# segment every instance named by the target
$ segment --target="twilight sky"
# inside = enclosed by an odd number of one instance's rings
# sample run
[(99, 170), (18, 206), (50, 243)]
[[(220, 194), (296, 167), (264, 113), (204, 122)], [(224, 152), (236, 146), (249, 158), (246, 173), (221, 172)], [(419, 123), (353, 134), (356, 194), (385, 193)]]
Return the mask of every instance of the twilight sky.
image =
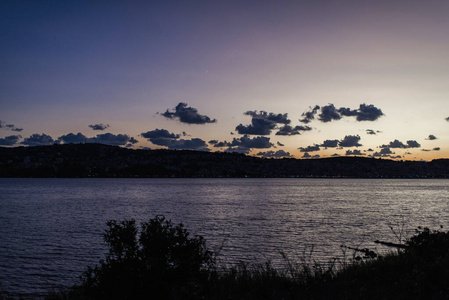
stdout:
[(235, 151), (269, 157), (327, 157), (333, 155), (359, 155), (413, 160), (449, 157), (449, 0), (409, 1), (402, 0), (352, 1), (243, 1), (60, 1), (3, 0), (0, 5), (0, 145), (9, 146), (88, 142), (97, 142), (134, 148), (195, 149), (209, 151)]

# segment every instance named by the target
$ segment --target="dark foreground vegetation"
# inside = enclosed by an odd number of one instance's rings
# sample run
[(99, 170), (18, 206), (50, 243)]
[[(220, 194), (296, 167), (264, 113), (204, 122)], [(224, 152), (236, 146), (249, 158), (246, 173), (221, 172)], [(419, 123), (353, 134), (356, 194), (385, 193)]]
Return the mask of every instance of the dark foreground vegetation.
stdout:
[(362, 255), (349, 264), (343, 265), (333, 264), (325, 266), (304, 264), (293, 264), (286, 257), (286, 269), (276, 269), (268, 263), (261, 265), (239, 265), (229, 268), (223, 268), (216, 265), (214, 254), (207, 249), (205, 240), (201, 237), (191, 237), (188, 231), (181, 225), (174, 225), (163, 217), (157, 217), (144, 223), (139, 231), (133, 219), (120, 222), (110, 221), (104, 237), (109, 246), (109, 255), (95, 267), (88, 267), (81, 277), (81, 284), (66, 290), (49, 294), (46, 299), (449, 299), (449, 232), (433, 231), (426, 228), (417, 230), (416, 234), (403, 244), (390, 244), (397, 249), (386, 256), (379, 256), (368, 249), (354, 249)]
[(136, 150), (98, 144), (66, 144), (60, 145), (6, 148), (0, 146), (0, 177), (69, 177), (73, 178), (90, 177), (138, 177), (142, 178), (151, 177), (232, 177), (236, 178), (247, 177), (339, 177), (362, 178), (449, 178), (449, 159), (437, 159), (429, 162), (423, 161), (397, 161), (393, 160), (363, 157), (335, 157), (316, 159), (296, 159), (292, 158), (274, 159), (267, 159), (235, 153), (224, 153), (186, 150)]

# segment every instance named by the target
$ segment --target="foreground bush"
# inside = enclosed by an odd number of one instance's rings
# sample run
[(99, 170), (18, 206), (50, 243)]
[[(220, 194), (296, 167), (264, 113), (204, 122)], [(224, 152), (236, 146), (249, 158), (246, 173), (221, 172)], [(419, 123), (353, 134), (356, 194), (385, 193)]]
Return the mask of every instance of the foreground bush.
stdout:
[(82, 291), (88, 297), (99, 299), (148, 299), (152, 297), (159, 299), (175, 298), (179, 295), (189, 294), (194, 296), (197, 288), (196, 283), (204, 281), (203, 277), (208, 276), (207, 270), (211, 269), (213, 262), (211, 252), (206, 249), (205, 240), (201, 237), (190, 237), (188, 232), (181, 224), (174, 226), (170, 221), (158, 216), (148, 222), (142, 223), (139, 240), (137, 237), (138, 231), (134, 220), (120, 222), (112, 221), (107, 222), (108, 228), (104, 236), (105, 241), (109, 247), (109, 253), (105, 260), (100, 261), (100, 264), (94, 267), (89, 267), (82, 277)]
[(57, 294), (49, 295), (48, 299), (214, 299), (220, 300), (231, 299), (407, 299), (449, 299), (449, 232), (432, 231), (426, 228), (418, 230), (405, 244), (397, 245), (400, 251), (384, 256), (378, 256), (368, 249), (355, 249), (365, 254), (365, 258), (343, 266), (338, 269), (334, 265), (326, 266), (291, 263), (285, 256), (286, 268), (281, 270), (273, 268), (270, 263), (259, 265), (248, 265), (242, 264), (229, 268), (219, 268), (215, 265), (211, 251), (207, 250), (203, 237), (191, 237), (181, 224), (175, 226), (163, 217), (157, 217), (141, 225), (140, 239), (137, 239), (138, 232), (134, 220), (121, 222), (109, 221), (104, 240), (109, 244), (109, 255), (94, 268), (89, 267), (82, 277), (82, 285)]

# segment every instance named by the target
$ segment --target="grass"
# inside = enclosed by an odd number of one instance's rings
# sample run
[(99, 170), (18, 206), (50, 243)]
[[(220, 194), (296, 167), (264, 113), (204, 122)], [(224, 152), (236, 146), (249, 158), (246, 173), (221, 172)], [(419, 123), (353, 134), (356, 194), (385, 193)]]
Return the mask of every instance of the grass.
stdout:
[(285, 268), (275, 268), (268, 262), (264, 264), (240, 264), (225, 268), (217, 265), (212, 253), (207, 249), (205, 240), (201, 237), (191, 237), (182, 224), (174, 225), (163, 217), (159, 216), (143, 224), (137, 239), (138, 230), (133, 220), (120, 222), (110, 221), (104, 237), (110, 250), (105, 260), (100, 261), (98, 265), (87, 269), (81, 277), (83, 284), (49, 294), (46, 299), (210, 299), (214, 300), (241, 299), (417, 299), (449, 299), (449, 232), (432, 231), (427, 228), (417, 230), (415, 234), (397, 247), (397, 251), (381, 256), (368, 249), (351, 249), (360, 253), (360, 259), (340, 265), (335, 262), (325, 265), (290, 261), (284, 253)]

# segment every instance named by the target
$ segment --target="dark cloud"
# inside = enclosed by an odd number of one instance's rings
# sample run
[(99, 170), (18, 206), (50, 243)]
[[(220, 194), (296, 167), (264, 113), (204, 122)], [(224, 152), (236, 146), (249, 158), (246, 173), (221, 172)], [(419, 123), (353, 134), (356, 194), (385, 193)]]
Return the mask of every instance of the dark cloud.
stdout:
[[(190, 150), (209, 151), (209, 150), (205, 141), (201, 139), (197, 138), (190, 139), (188, 140), (184, 139), (180, 139), (180, 135), (172, 133), (164, 129), (154, 129), (156, 130), (149, 131), (140, 135), (148, 140), (152, 143), (156, 145), (168, 147), (166, 148), (171, 149), (181, 149)], [(183, 137), (188, 135), (183, 133)]]
[(431, 135), (428, 136), (427, 140), (435, 140), (438, 138), (436, 136), (431, 134)]
[(379, 147), (381, 148), (407, 148), (407, 146), (403, 143), (400, 141), (396, 139), (395, 140), (391, 142), (387, 145), (384, 144)]
[[(355, 116), (357, 121), (374, 121), (384, 115), (382, 111), (378, 108), (371, 104), (370, 105), (364, 104), (360, 104), (358, 109), (354, 109), (343, 107), (337, 108), (332, 104), (327, 105), (320, 108), (318, 105), (316, 106), (308, 112), (302, 114), (303, 119), (300, 119), (300, 122), (307, 123), (314, 119), (316, 114), (320, 111), (318, 115), (318, 119), (322, 122), (329, 122), (335, 120), (339, 120), (343, 117), (351, 117)], [(368, 134), (375, 134), (374, 130), (367, 130)]]
[(251, 148), (263, 149), (261, 148), (270, 148), (274, 146), (270, 141), (270, 138), (266, 137), (257, 137), (251, 138), (247, 136), (249, 135), (244, 135), (243, 137), (237, 138), (233, 138), (232, 142), (222, 141), (224, 142), (219, 142), (214, 145), (214, 147), (229, 147), (228, 152), (231, 151), (231, 152), (237, 149), (243, 150), (244, 149), (248, 149), (248, 153)]
[(360, 139), (361, 139), (359, 135), (354, 136), (352, 135), (347, 135), (349, 136), (345, 136), (345, 138), (339, 142), (339, 146), (342, 147), (356, 147), (361, 146), (363, 145), (359, 144)]
[(301, 119), (299, 119), (299, 121), (306, 124), (310, 122), (315, 118), (315, 116), (320, 108), (321, 107), (317, 105), (313, 108), (310, 107), (310, 108), (308, 112), (304, 112), (302, 115), (303, 118)]
[(266, 158), (273, 157), (271, 158), (276, 158), (291, 157), (291, 154), (288, 152), (283, 151), (285, 150), (279, 150), (275, 152), (271, 150), (266, 152), (260, 152), (256, 154), (258, 155)]
[(142, 133), (141, 136), (148, 139), (155, 138), (164, 138), (173, 139), (177, 139), (181, 136), (178, 134), (170, 133), (165, 129), (154, 129), (156, 130), (149, 131), (145, 133)]
[(380, 150), (380, 154), (394, 154), (394, 152), (392, 152), (390, 148), (386, 147), (388, 148), (383, 148)]
[(17, 132), (20, 132), (24, 129), (22, 128), (17, 128), (15, 125), (11, 124), (5, 124), (5, 122), (0, 121), (0, 128), (9, 130)]
[(320, 150), (320, 146), (316, 144), (312, 146), (302, 147), (298, 148), (300, 149), (300, 152), (311, 152), (318, 151)]
[(340, 141), (338, 140), (326, 140), (319, 146), (327, 148), (334, 148), (338, 147), (338, 145)]
[(110, 125), (109, 124), (105, 124), (107, 125), (100, 123), (102, 124), (97, 124), (89, 125), (87, 126), (93, 130), (99, 130), (101, 131), (106, 129), (110, 127)]
[(278, 141), (277, 144), (277, 145), (283, 147), (284, 146), (286, 146)]
[(253, 117), (250, 125), (245, 125), (239, 124), (235, 129), (239, 134), (260, 135), (269, 135), (273, 129), (275, 129), (277, 124), (285, 124), (286, 130), (288, 125), (291, 122), (288, 118), (288, 114), (279, 114), (269, 113), (265, 111), (259, 111), (261, 112), (253, 111), (248, 111), (243, 114)]
[(336, 157), (341, 156), (339, 154), (335, 153), (330, 156), (332, 157)]
[(276, 127), (276, 123), (273, 122), (266, 119), (252, 118), (251, 125), (245, 125), (239, 124), (236, 128), (235, 130), (240, 134), (259, 135), (269, 135), (274, 128)]
[(375, 151), (374, 150), (370, 148), (366, 151), (371, 152)]
[(10, 146), (14, 145), (18, 143), (18, 140), (22, 137), (19, 135), (10, 135), (12, 136), (7, 136), (4, 138), (0, 138), (0, 146)]
[(207, 151), (211, 150), (207, 148), (207, 145), (205, 141), (201, 139), (197, 138), (193, 138), (189, 140), (182, 139), (176, 140), (170, 140), (170, 143), (166, 145), (169, 149), (178, 149), (193, 150), (203, 151)]
[(357, 150), (347, 150), (346, 153), (347, 156), (352, 155), (365, 155), (365, 154), (361, 152), (362, 151), (355, 149)]
[(373, 105), (360, 104), (359, 108), (353, 110), (349, 108), (342, 107), (338, 109), (338, 112), (343, 116), (356, 116), (356, 120), (359, 121), (374, 121), (384, 115), (382, 111), (378, 108), (377, 108)]
[(321, 112), (318, 116), (318, 119), (323, 122), (329, 122), (333, 120), (340, 120), (341, 118), (341, 116), (333, 104), (328, 104), (330, 105), (324, 106), (321, 108)]
[(393, 153), (389, 147), (385, 147), (387, 148), (383, 148), (379, 151), (381, 152), (375, 152), (373, 155), (373, 157), (389, 157), (394, 158), (390, 155), (392, 154), (396, 154), (394, 152)]
[(218, 140), (210, 140), (208, 143), (212, 145), (216, 145), (218, 142)]
[(308, 153), (306, 151), (302, 157), (303, 158), (311, 158), (312, 156)]
[(449, 122), (449, 117), (448, 117), (446, 118), (444, 119)]
[(428, 149), (421, 149), (421, 151), (425, 152), (429, 152), (432, 150)]
[(60, 138), (57, 139), (65, 144), (70, 144), (87, 143), (89, 142), (89, 138), (80, 133), (77, 133), (76, 135), (73, 133), (69, 133), (69, 134), (58, 137)]
[(436, 147), (432, 149), (435, 151), (440, 151), (440, 147)]
[(408, 141), (407, 142), (407, 148), (418, 148), (422, 146), (415, 140), (410, 140)]
[(288, 115), (287, 113), (283, 114), (267, 113), (266, 111), (259, 111), (261, 112), (253, 111), (248, 111), (243, 114), (251, 116), (254, 118), (263, 119), (270, 121), (274, 123), (286, 124), (290, 124), (291, 121), (288, 119)]
[(235, 153), (247, 154), (249, 153), (251, 149), (243, 147), (229, 147), (229, 148), (224, 151), (224, 152)]
[(122, 146), (126, 145), (126, 147), (131, 147), (128, 145), (132, 145), (139, 142), (133, 137), (131, 137), (125, 134), (120, 134), (116, 135), (109, 133), (103, 134), (99, 134), (95, 137), (88, 138), (81, 133), (73, 134), (75, 133), (70, 133), (59, 137), (57, 141), (59, 143), (61, 142), (65, 144), (93, 143), (99, 143), (109, 145), (118, 146)]
[(246, 135), (242, 136), (244, 137), (238, 138), (234, 138), (232, 142), (231, 141), (230, 146), (234, 147), (235, 146), (249, 148), (269, 148), (273, 146), (272, 142), (271, 144), (270, 142), (270, 138), (266, 137), (257, 137), (251, 138)]
[(321, 156), (317, 154), (313, 156), (311, 157), (313, 158), (320, 158)]
[(192, 107), (188, 107), (186, 103), (181, 102), (174, 108), (174, 112), (170, 112), (167, 108), (167, 112), (160, 114), (163, 116), (170, 119), (174, 119), (178, 118), (180, 122), (184, 123), (193, 124), (198, 124), (215, 123), (217, 119), (212, 119), (208, 116), (199, 114), (197, 109)]
[(418, 148), (422, 146), (415, 140), (408, 140), (405, 144), (400, 141), (396, 139), (395, 140), (391, 142), (387, 145), (384, 144), (379, 147), (382, 148), (388, 148), (386, 147), (393, 148), (404, 148), (402, 149), (411, 148)]
[(119, 146), (123, 146), (125, 145), (133, 139), (133, 140), (137, 142), (136, 140), (126, 134), (119, 134), (115, 135), (110, 133), (107, 133), (103, 134), (99, 134), (95, 137), (91, 138), (89, 138), (88, 142), (91, 143), (98, 143), (108, 145)]
[(375, 135), (379, 133), (380, 133), (382, 132), (378, 130), (376, 131), (375, 131), (371, 129), (367, 129), (366, 132), (366, 133), (371, 135)]
[(131, 144), (135, 144), (138, 143), (138, 140), (133, 137), (131, 137), (128, 142)]
[(301, 131), (308, 131), (312, 130), (312, 128), (308, 126), (297, 126), (293, 127), (289, 125), (284, 125), (283, 127), (279, 128), (279, 131), (275, 134), (278, 135), (283, 135), (288, 136), (297, 135), (301, 134)]
[(33, 134), (29, 137), (24, 139), (25, 140), (21, 142), (21, 144), (31, 146), (50, 145), (54, 144), (55, 142), (52, 137), (43, 133), (41, 134)]
[(359, 121), (374, 121), (384, 115), (382, 111), (378, 108), (377, 108), (373, 105), (360, 104), (360, 106), (357, 112), (356, 116), (356, 120)]

